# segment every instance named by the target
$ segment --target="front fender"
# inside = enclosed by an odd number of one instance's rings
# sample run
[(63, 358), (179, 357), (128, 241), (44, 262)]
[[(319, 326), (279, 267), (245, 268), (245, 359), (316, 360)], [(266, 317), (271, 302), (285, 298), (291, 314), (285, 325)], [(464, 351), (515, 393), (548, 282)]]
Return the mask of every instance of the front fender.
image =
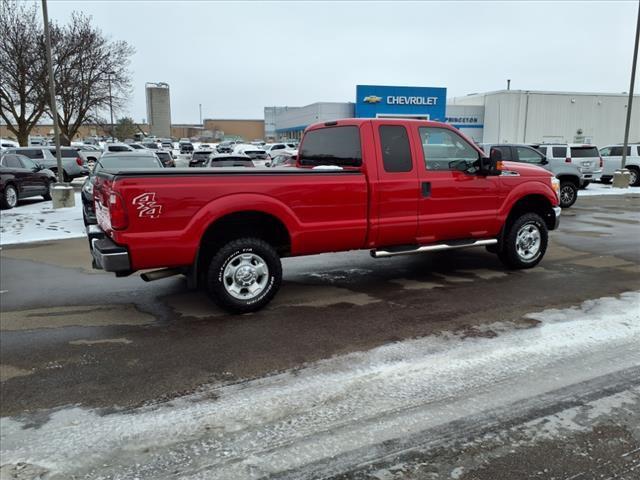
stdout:
[(514, 206), (517, 202), (528, 196), (534, 195), (543, 197), (549, 201), (551, 207), (556, 207), (559, 205), (559, 201), (549, 181), (536, 180), (534, 181), (528, 181), (515, 186), (509, 191), (498, 212), (498, 217), (503, 224), (506, 220)]

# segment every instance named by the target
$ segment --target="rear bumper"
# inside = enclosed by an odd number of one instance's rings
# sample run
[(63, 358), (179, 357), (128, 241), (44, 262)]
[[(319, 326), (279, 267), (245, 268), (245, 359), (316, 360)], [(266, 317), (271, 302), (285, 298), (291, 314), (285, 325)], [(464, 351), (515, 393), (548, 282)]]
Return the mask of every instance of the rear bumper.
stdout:
[(131, 266), (130, 257), (127, 249), (114, 243), (97, 225), (87, 225), (87, 231), (91, 252), (93, 259), (93, 268), (100, 269), (110, 272), (125, 274), (131, 273)]

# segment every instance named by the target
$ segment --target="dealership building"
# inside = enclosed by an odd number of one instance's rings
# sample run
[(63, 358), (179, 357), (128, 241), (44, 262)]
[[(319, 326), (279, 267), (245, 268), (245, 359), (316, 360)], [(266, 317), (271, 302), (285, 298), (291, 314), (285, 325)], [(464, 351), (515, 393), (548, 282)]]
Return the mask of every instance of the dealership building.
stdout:
[[(363, 118), (412, 118), (447, 122), (478, 143), (540, 143), (544, 142), (583, 143), (602, 145), (623, 142), (628, 94), (506, 90), (484, 93), (475, 93), (461, 97), (447, 98), (446, 88), (393, 86), (357, 85), (355, 102), (320, 102), (301, 107), (265, 107), (265, 134), (267, 138), (300, 138), (305, 128), (310, 124), (350, 117)], [(630, 141), (640, 141), (640, 95), (634, 95), (634, 108), (632, 116)]]

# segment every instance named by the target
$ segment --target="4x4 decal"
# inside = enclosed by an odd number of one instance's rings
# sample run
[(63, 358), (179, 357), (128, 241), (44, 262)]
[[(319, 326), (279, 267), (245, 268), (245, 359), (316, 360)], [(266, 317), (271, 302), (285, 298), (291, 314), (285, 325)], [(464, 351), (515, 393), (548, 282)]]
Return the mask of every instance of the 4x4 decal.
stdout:
[(162, 211), (162, 205), (158, 204), (155, 199), (156, 195), (154, 192), (147, 192), (133, 198), (132, 203), (138, 211), (138, 216), (141, 217), (158, 218)]

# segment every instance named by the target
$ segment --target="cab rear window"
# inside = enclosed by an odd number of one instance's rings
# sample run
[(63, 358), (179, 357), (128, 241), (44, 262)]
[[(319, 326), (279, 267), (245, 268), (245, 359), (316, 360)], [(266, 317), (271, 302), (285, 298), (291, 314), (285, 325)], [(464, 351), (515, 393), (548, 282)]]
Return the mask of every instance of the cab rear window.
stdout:
[(299, 158), (300, 165), (306, 166), (331, 165), (340, 166), (357, 167), (362, 165), (362, 158), (359, 129), (355, 126), (336, 126), (309, 131), (305, 135), (301, 147)]

